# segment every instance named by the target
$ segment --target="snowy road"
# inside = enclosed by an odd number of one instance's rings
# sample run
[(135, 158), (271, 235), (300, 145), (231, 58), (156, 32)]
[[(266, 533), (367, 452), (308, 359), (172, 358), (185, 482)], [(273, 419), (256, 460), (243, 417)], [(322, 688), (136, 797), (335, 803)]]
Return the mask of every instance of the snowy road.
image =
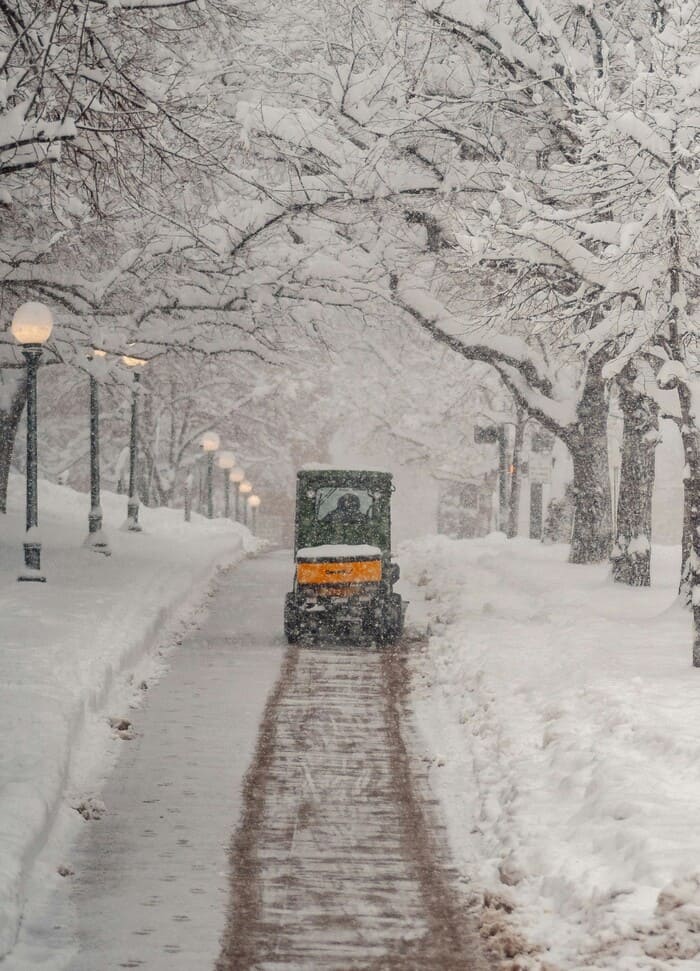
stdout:
[(379, 651), (373, 647), (305, 646), (285, 650), (280, 629), (280, 607), (289, 578), (289, 554), (273, 554), (244, 562), (221, 578), (200, 626), (171, 658), (170, 671), (149, 691), (145, 707), (134, 714), (135, 739), (123, 743), (123, 753), (102, 794), (108, 812), (85, 825), (67, 860), (75, 873), (29, 910), (21, 942), (8, 963), (8, 971), (115, 971), (126, 968), (168, 971), (333, 969), (477, 971), (478, 935), (453, 873), (445, 867), (445, 841), (425, 779), (425, 763), (411, 753), (411, 727), (407, 717), (408, 667), (403, 649)]

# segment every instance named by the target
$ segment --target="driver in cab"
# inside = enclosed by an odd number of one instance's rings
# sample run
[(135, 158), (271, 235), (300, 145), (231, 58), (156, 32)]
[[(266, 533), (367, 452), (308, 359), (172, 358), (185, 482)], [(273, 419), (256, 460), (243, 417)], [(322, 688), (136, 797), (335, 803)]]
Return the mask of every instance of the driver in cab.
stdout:
[(367, 522), (367, 517), (362, 513), (361, 509), (360, 498), (356, 495), (352, 493), (347, 493), (339, 497), (335, 508), (322, 519), (323, 524), (337, 524), (350, 525), (363, 524)]

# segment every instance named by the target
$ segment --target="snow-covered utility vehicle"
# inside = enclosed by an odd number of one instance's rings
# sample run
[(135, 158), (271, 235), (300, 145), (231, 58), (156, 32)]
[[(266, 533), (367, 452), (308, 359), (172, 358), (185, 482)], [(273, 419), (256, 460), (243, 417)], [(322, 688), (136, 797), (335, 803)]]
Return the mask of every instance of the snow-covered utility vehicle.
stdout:
[(393, 588), (399, 577), (399, 566), (391, 561), (391, 495), (394, 490), (391, 474), (384, 472), (315, 469), (299, 471), (297, 478), (295, 529), (295, 571), (293, 589), (285, 598), (284, 627), (288, 643), (295, 643), (305, 634), (316, 637), (324, 628), (334, 632), (360, 633), (382, 643), (394, 642), (401, 635), (406, 604)]

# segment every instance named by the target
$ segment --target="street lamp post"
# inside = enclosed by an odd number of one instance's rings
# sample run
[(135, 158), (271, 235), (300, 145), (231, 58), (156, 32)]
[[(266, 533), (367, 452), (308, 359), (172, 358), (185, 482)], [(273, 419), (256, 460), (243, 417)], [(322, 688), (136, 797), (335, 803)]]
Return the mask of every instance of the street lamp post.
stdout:
[(245, 478), (244, 472), (239, 468), (233, 468), (229, 474), (229, 481), (234, 484), (235, 518), (236, 522), (240, 521), (240, 503), (239, 488), (240, 484)]
[[(103, 517), (101, 508), (100, 481), (99, 428), (99, 384), (91, 369), (89, 377), (90, 383), (90, 467), (91, 503), (88, 519), (88, 534), (84, 545), (89, 548), (106, 556), (111, 555), (111, 551), (102, 530)], [(94, 364), (94, 360), (103, 360), (106, 356), (106, 351), (93, 347), (89, 359)]]
[(248, 510), (247, 496), (251, 493), (253, 488), (250, 482), (245, 479), (239, 483), (238, 490), (243, 497), (243, 524), (247, 526), (247, 508)]
[(220, 445), (220, 439), (217, 433), (210, 431), (203, 434), (200, 441), (201, 446), (207, 457), (207, 518), (213, 519), (213, 472), (214, 454), (218, 449)]
[(257, 510), (261, 504), (261, 500), (259, 496), (253, 494), (248, 497), (247, 503), (251, 511), (251, 530), (254, 535), (256, 532)]
[(53, 319), (50, 309), (41, 303), (27, 302), (19, 307), (15, 313), (11, 326), (11, 332), (21, 347), (27, 366), (26, 399), (27, 450), (26, 463), (26, 538), (24, 544), (24, 572), (18, 576), (18, 581), (46, 582), (41, 572), (41, 544), (37, 534), (38, 526), (38, 477), (37, 432), (37, 373), (43, 345), (49, 338), (53, 328)]
[(192, 491), (193, 487), (193, 475), (191, 471), (185, 478), (184, 489), (184, 516), (185, 522), (191, 522)]
[(224, 517), (229, 519), (230, 513), (230, 473), (235, 464), (235, 457), (232, 451), (226, 450), (221, 450), (217, 456), (217, 465), (223, 471), (224, 489)]
[(137, 483), (138, 422), (138, 399), (141, 374), (140, 369), (147, 364), (146, 359), (125, 355), (121, 359), (124, 364), (133, 370), (133, 379), (130, 430), (129, 461), (129, 486), (127, 508), (127, 520), (126, 527), (128, 531), (139, 532), (143, 529), (138, 522), (139, 506)]

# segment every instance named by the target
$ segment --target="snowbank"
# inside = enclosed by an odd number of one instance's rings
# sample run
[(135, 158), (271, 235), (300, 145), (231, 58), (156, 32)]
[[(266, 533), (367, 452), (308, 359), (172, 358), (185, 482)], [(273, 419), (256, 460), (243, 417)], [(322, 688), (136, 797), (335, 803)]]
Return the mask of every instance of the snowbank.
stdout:
[(41, 481), (40, 486), (42, 568), (48, 583), (17, 583), (22, 564), (24, 479), (12, 478), (10, 485), (9, 512), (2, 520), (0, 551), (0, 738), (0, 959), (14, 946), (26, 880), (36, 855), (46, 841), (83, 738), (87, 715), (105, 709), (118, 674), (129, 671), (155, 642), (164, 625), (193, 605), (217, 565), (231, 563), (257, 547), (257, 542), (243, 526), (220, 519), (210, 521), (197, 516), (187, 525), (181, 511), (141, 509), (142, 534), (120, 531), (126, 512), (126, 497), (103, 494), (105, 525), (113, 555), (107, 558), (81, 546), (87, 532), (88, 496)]
[(566, 564), (566, 549), (495, 536), (483, 540), (453, 541), (440, 537), (405, 545), (401, 553), (403, 575), (412, 587), (410, 619), (431, 631), (427, 652), (417, 661), (416, 706), (418, 724), (433, 756), (432, 781), (445, 809), (451, 841), (460, 870), (486, 895), (485, 922), (507, 956), (530, 951), (512, 967), (614, 970), (700, 967), (700, 686), (700, 672), (691, 667), (690, 619), (675, 599), (679, 552), (674, 548), (654, 548), (654, 587), (648, 591), (613, 586), (606, 567), (577, 567)]

